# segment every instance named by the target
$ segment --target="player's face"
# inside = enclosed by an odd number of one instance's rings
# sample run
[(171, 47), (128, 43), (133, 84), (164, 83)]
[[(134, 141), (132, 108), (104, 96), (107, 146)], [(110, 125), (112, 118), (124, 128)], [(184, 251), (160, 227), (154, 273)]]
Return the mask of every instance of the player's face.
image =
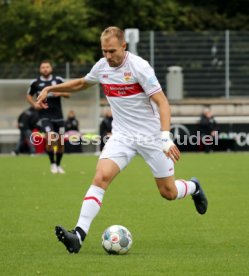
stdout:
[(40, 66), (40, 73), (43, 77), (47, 78), (52, 72), (52, 67), (50, 63), (42, 63)]
[(101, 42), (101, 46), (103, 54), (107, 61), (110, 67), (117, 67), (121, 65), (123, 61), (125, 56), (125, 51), (126, 45), (125, 41), (122, 45), (120, 42), (116, 37), (110, 37), (108, 38), (102, 38)]

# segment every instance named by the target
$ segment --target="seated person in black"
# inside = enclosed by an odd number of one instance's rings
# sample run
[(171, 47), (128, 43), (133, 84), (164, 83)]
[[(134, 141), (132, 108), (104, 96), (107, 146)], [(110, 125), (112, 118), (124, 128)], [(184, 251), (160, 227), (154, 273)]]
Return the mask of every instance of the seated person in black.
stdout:
[(100, 150), (102, 151), (105, 145), (105, 144), (111, 135), (112, 129), (112, 122), (113, 118), (112, 115), (111, 108), (107, 108), (105, 111), (105, 114), (103, 119), (100, 124), (100, 135), (101, 139)]
[(24, 145), (26, 145), (29, 152), (32, 155), (36, 153), (36, 150), (34, 145), (31, 141), (32, 130), (36, 127), (37, 127), (37, 123), (39, 119), (38, 115), (38, 111), (33, 108), (34, 107), (29, 107), (29, 108), (25, 110), (19, 115), (17, 120), (18, 122), (18, 127), (20, 131), (20, 136), (19, 140), (14, 149), (13, 154), (17, 155), (21, 152), (24, 147)]
[[(75, 112), (72, 110), (71, 109), (68, 113), (67, 119), (65, 122), (66, 135), (66, 139), (68, 139), (65, 143), (65, 152), (70, 153), (78, 153), (82, 152), (81, 137), (80, 131), (79, 128), (79, 122), (76, 117)], [(74, 142), (72, 144), (71, 142), (71, 138)]]
[[(201, 137), (203, 137), (207, 135), (209, 135), (213, 137), (217, 134), (218, 126), (218, 125), (210, 108), (209, 107), (205, 107), (200, 117), (199, 128)], [(208, 144), (204, 144), (204, 150), (207, 154), (208, 153), (213, 149), (213, 145)]]
[(79, 131), (79, 123), (77, 119), (76, 118), (75, 112), (72, 110), (71, 109), (68, 113), (68, 115), (67, 119), (65, 123), (65, 127), (66, 131)]

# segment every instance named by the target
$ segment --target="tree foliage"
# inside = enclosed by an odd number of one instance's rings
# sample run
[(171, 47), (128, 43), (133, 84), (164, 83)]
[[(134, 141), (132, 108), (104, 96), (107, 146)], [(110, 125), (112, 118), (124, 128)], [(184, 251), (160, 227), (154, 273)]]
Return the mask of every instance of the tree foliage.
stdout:
[(117, 25), (123, 28), (135, 27), (141, 30), (160, 30), (171, 31), (186, 30), (190, 31), (223, 30), (227, 29), (236, 30), (249, 30), (249, 9), (248, 0), (208, 0), (152, 0), (131, 0), (128, 2), (120, 0), (86, 0), (89, 7), (91, 7), (92, 15), (90, 18), (91, 23), (95, 25), (102, 21), (102, 26)]
[(4, 14), (0, 18), (0, 61), (14, 61), (25, 62), (50, 58), (59, 62), (70, 61), (83, 62), (93, 60), (93, 52), (90, 46), (95, 45), (96, 38), (98, 38), (99, 33), (97, 27), (88, 27), (88, 13), (84, 1), (72, 0), (49, 0), (43, 1), (41, 5), (37, 5), (28, 0), (16, 1), (12, 0), (11, 4), (7, 6), (1, 6), (1, 14)]
[(174, 31), (185, 30), (192, 31), (215, 30), (249, 30), (249, 9), (248, 0), (204, 0), (133, 0), (127, 1), (117, 0), (15, 0), (4, 0), (0, 6), (0, 62), (21, 62), (36, 61), (47, 58), (61, 62), (67, 61), (81, 63), (92, 61), (100, 55), (99, 46), (99, 34), (106, 26), (115, 25), (124, 28), (138, 28), (142, 31), (146, 30), (165, 31)]
[(248, 0), (218, 0), (220, 1), (214, 0), (205, 1), (203, 0), (177, 0), (178, 4), (182, 7), (180, 19), (178, 23), (175, 27), (176, 30), (180, 29), (183, 30), (192, 30), (194, 31), (199, 30), (203, 31), (210, 30), (216, 30), (216, 31), (229, 29), (230, 30), (249, 30), (249, 9)]

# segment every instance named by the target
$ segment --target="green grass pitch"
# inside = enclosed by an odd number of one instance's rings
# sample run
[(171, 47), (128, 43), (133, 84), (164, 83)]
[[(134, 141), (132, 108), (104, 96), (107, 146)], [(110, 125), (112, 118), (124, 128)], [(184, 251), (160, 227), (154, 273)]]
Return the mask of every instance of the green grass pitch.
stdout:
[[(169, 202), (160, 197), (149, 168), (140, 157), (136, 157), (131, 163), (114, 181), (105, 195), (101, 211), (91, 226), (90, 232), (79, 254), (69, 255), (62, 244), (58, 242), (54, 234), (54, 227), (58, 224), (72, 230), (77, 221), (82, 201), (94, 174), (97, 157), (88, 155), (65, 155), (62, 163), (66, 171), (66, 175), (52, 175), (49, 171), (47, 156), (21, 156), (17, 157), (7, 156), (0, 157), (0, 192), (1, 206), (0, 219), (1, 223), (0, 246), (0, 275), (61, 275), (65, 276), (84, 275), (187, 275), (249, 275), (249, 176), (248, 171), (249, 153), (189, 154), (183, 153), (181, 159), (176, 165), (176, 178), (188, 179), (192, 176), (198, 176), (209, 199), (209, 208), (207, 214), (201, 217), (195, 210), (191, 197), (181, 200)], [(121, 256), (106, 255), (101, 245), (101, 234), (111, 224), (120, 224), (126, 226), (133, 234), (133, 247), (127, 255)]]

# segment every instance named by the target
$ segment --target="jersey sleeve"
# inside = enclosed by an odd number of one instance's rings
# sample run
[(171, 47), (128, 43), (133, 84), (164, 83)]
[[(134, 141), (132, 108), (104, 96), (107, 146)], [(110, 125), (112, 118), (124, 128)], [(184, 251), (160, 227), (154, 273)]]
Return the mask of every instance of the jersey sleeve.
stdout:
[(62, 77), (58, 76), (56, 76), (56, 80), (57, 84), (64, 83), (64, 79)]
[(90, 71), (84, 78), (87, 83), (91, 84), (95, 84), (99, 83), (99, 71), (100, 61), (98, 62), (94, 65)]
[(137, 76), (139, 84), (142, 86), (147, 96), (151, 96), (156, 93), (162, 91), (162, 90), (161, 86), (155, 74), (154, 70), (149, 64), (147, 61), (145, 61), (141, 64), (143, 65), (139, 67)]
[(36, 82), (36, 80), (33, 80), (30, 84), (29, 88), (28, 89), (27, 94), (33, 96), (37, 93)]

